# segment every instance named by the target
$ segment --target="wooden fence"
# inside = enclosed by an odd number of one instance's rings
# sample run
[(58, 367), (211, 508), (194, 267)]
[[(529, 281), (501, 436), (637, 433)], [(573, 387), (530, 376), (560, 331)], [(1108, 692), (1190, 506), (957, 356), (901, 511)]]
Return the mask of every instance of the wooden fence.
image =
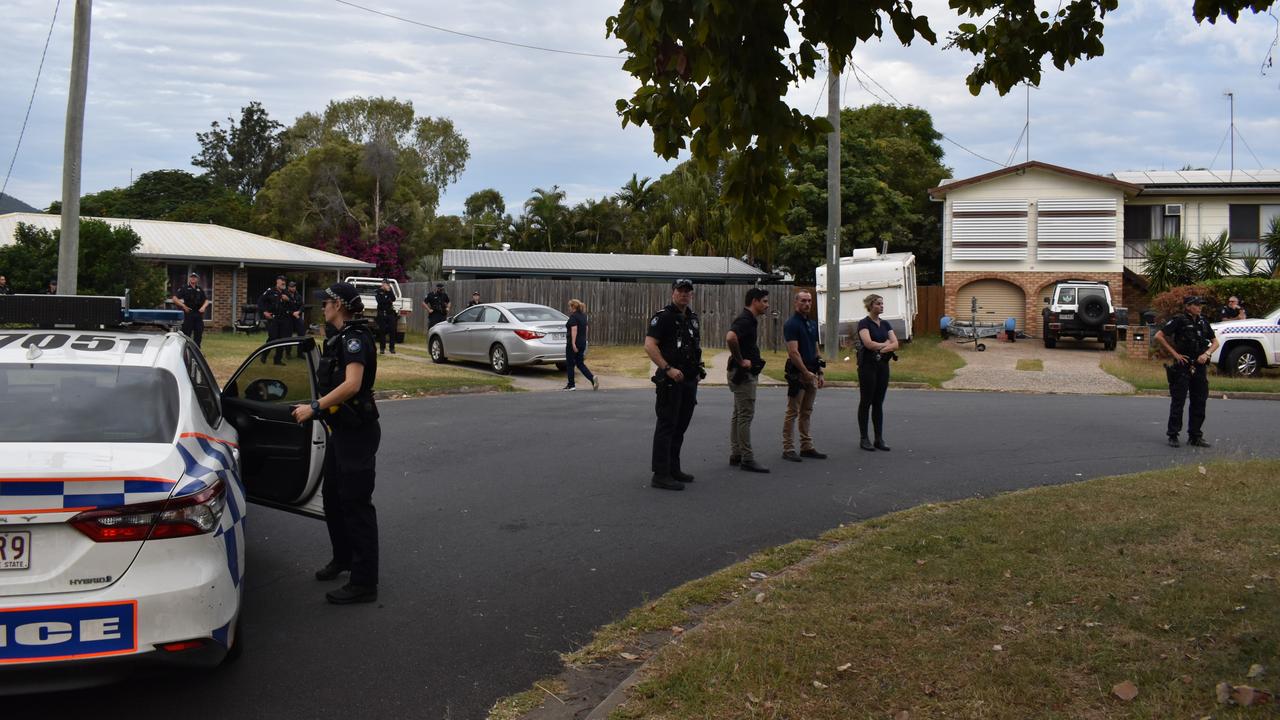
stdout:
[[(647, 323), (652, 314), (670, 302), (671, 288), (666, 283), (639, 283), (536, 279), (446, 280), (445, 289), (451, 300), (453, 314), (465, 309), (473, 291), (478, 291), (482, 302), (518, 301), (542, 304), (567, 312), (568, 300), (575, 298), (585, 303), (590, 320), (591, 342), (607, 345), (643, 344)], [(697, 285), (692, 305), (701, 318), (703, 346), (709, 348), (723, 348), (725, 335), (732, 320), (742, 310), (746, 291), (753, 285)], [(770, 311), (760, 319), (759, 339), (762, 350), (785, 350), (781, 327), (792, 313), (792, 296), (801, 287), (781, 284), (760, 285), (770, 292)], [(942, 315), (943, 295), (941, 286), (917, 287), (918, 301), (916, 333), (936, 332)], [(402, 284), (402, 291), (415, 302), (409, 329), (425, 334), (427, 317), (421, 301), (434, 287), (434, 283), (415, 282)]]

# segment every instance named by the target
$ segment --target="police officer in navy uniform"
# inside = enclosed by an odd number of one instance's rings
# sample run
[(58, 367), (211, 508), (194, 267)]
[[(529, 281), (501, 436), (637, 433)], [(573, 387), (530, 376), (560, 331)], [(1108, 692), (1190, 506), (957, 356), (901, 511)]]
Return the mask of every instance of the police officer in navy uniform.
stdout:
[(1183, 407), (1190, 395), (1190, 417), (1187, 425), (1189, 445), (1208, 448), (1210, 444), (1203, 439), (1202, 431), (1209, 390), (1207, 373), (1209, 360), (1219, 344), (1211, 325), (1202, 313), (1205, 300), (1197, 296), (1188, 296), (1184, 301), (1184, 312), (1171, 318), (1154, 336), (1157, 341), (1174, 360), (1166, 368), (1171, 397), (1171, 403), (1167, 428), (1168, 444), (1172, 447), (1179, 447), (1179, 434), (1182, 427)]
[[(204, 326), (204, 314), (209, 304), (209, 300), (200, 285), (199, 273), (191, 272), (188, 277), (188, 284), (173, 294), (173, 301), (183, 312), (182, 332), (192, 339), (197, 346), (201, 346)], [(56, 294), (56, 287), (52, 290)]]
[(295, 281), (289, 280), (287, 284), (287, 292), (290, 297), (289, 310), (288, 314), (291, 327), (291, 334), (295, 336), (303, 336), (307, 335), (304, 316), (305, 300)]
[[(286, 279), (284, 275), (278, 275), (273, 286), (267, 289), (260, 297), (258, 304), (259, 311), (266, 324), (268, 335), (268, 341), (289, 336), (292, 325), (288, 318), (288, 300), (286, 292)], [(283, 350), (277, 350), (275, 354), (274, 363), (283, 366), (282, 355)], [(262, 362), (266, 362), (267, 354), (263, 353)]]
[(669, 490), (683, 490), (683, 484), (694, 481), (694, 475), (683, 472), (680, 457), (683, 440), (697, 402), (698, 381), (705, 375), (702, 365), (698, 316), (690, 308), (694, 286), (690, 279), (679, 279), (672, 284), (672, 302), (652, 316), (648, 326), (644, 347), (647, 355), (657, 368), (652, 380), (656, 385), (656, 411), (657, 419), (652, 448), (652, 487)]
[(389, 279), (384, 278), (375, 294), (379, 350), (380, 354), (385, 353), (389, 341), (391, 354), (395, 354), (395, 338), (397, 314), (395, 303), (395, 295), (391, 288)]
[(330, 431), (322, 493), (324, 510), (332, 547), (331, 560), (314, 574), (319, 581), (335, 580), (342, 572), (351, 571), (348, 584), (325, 595), (334, 605), (376, 601), (379, 569), (377, 518), (372, 499), (375, 484), (376, 454), (380, 441), (378, 414), (372, 393), (377, 371), (375, 340), (366, 320), (360, 316), (364, 309), (358, 290), (351, 283), (339, 282), (324, 291), (322, 309), (326, 323), (335, 330), (325, 341), (317, 376), (320, 398), (307, 405), (295, 405), (292, 416), (300, 423), (319, 418)]
[(443, 283), (436, 283), (434, 291), (425, 296), (423, 303), (424, 308), (428, 311), (428, 329), (438, 323), (446, 319), (451, 302)]

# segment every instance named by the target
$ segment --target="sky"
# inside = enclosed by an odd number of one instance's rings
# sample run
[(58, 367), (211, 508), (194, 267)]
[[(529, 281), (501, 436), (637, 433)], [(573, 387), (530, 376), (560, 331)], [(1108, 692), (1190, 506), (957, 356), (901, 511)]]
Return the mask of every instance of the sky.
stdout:
[[(466, 196), (482, 188), (497, 188), (515, 213), (536, 187), (565, 189), (570, 204), (615, 193), (633, 175), (656, 178), (676, 164), (654, 156), (649, 128), (621, 127), (614, 102), (631, 94), (638, 83), (621, 69), (620, 42), (605, 37), (604, 20), (618, 8), (618, 0), (451, 0), (357, 0), (361, 5), (422, 23), (499, 40), (610, 57), (545, 52), (463, 37), (376, 15), (333, 0), (99, 0), (93, 3), (91, 52), (82, 167), (83, 193), (128, 185), (131, 176), (154, 169), (190, 169), (197, 134), (256, 100), (284, 124), (337, 98), (382, 95), (411, 100), (420, 115), (447, 116), (470, 144), (471, 157), (461, 178), (443, 191), (440, 213), (460, 213)], [(1030, 95), (1030, 158), (1090, 172), (1229, 166), (1229, 91), (1235, 94), (1236, 168), (1280, 168), (1280, 63), (1262, 72), (1280, 23), (1272, 16), (1244, 14), (1238, 24), (1196, 25), (1189, 0), (1126, 0), (1106, 18), (1105, 55), (1059, 72), (1051, 67)], [(974, 98), (963, 83), (975, 60), (963, 52), (944, 49), (946, 31), (961, 22), (942, 0), (917, 0), (942, 41), (902, 47), (894, 38), (857, 47), (853, 61), (862, 72), (842, 79), (842, 104), (850, 108), (884, 100), (923, 107), (944, 135), (945, 163), (959, 179), (1026, 159), (1026, 145), (1013, 152), (1026, 121), (1028, 93), (1020, 88), (1002, 98), (989, 88)], [(62, 0), (49, 34), (57, 0), (3, 0), (4, 40), (0, 45), (0, 172), (7, 171), (18, 147), (5, 193), (41, 208), (58, 199), (75, 1)], [(792, 87), (787, 102), (807, 113), (826, 111), (825, 77)], [(20, 148), (18, 141), (47, 37), (48, 50)]]

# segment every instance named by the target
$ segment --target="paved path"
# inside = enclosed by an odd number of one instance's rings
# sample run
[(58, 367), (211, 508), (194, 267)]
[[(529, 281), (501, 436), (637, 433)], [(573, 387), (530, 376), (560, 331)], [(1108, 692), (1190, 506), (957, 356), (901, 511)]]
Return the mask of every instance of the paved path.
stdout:
[[(1135, 392), (1133, 386), (1105, 372), (1100, 366), (1100, 361), (1114, 353), (1102, 351), (1100, 343), (1061, 341), (1055, 349), (1044, 348), (1043, 341), (1032, 339), (1009, 343), (990, 338), (985, 340), (986, 352), (976, 352), (971, 345), (959, 345), (950, 340), (943, 342), (962, 355), (967, 365), (956, 372), (955, 378), (943, 384), (944, 389), (1015, 391), (1019, 392), (1077, 394), (1127, 394)], [(1043, 361), (1043, 371), (1016, 370), (1019, 359), (1039, 359)]]
[(890, 390), (886, 413), (890, 454), (856, 448), (856, 390), (823, 390), (814, 414), (815, 437), (829, 461), (779, 462), (783, 388), (761, 388), (754, 437), (762, 461), (774, 468), (771, 475), (750, 475), (726, 466), (730, 392), (724, 387), (703, 388), (686, 445), (685, 468), (698, 477), (685, 493), (648, 488), (648, 453), (654, 419), (652, 391), (492, 394), (427, 398), (382, 403), (383, 445), (378, 458), (378, 507), (384, 575), (379, 604), (355, 607), (330, 607), (310, 573), (327, 559), (327, 540), (320, 522), (254, 506), (248, 522), (244, 657), (227, 667), (48, 697), (3, 699), (4, 718), (66, 718), (103, 708), (126, 709), (130, 718), (168, 720), (178, 707), (189, 720), (224, 718), (410, 718), (460, 720), (482, 718), (492, 701), (559, 671), (557, 654), (584, 644), (593, 629), (673, 587), (741, 560), (750, 553), (851, 522), (915, 505), (1208, 459), (1280, 455), (1274, 438), (1278, 403), (1210, 400), (1206, 430), (1212, 451), (1165, 447), (1163, 429), (1167, 399), (1142, 397), (1055, 396)]

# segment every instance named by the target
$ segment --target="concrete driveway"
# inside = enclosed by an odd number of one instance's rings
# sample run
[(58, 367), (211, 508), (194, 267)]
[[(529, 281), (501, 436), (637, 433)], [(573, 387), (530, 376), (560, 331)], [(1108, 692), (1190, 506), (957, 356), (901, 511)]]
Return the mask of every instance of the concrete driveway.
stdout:
[[(1061, 340), (1055, 349), (1046, 349), (1040, 339), (1020, 340), (1014, 343), (985, 339), (985, 352), (977, 352), (972, 344), (960, 345), (951, 340), (943, 341), (945, 345), (960, 353), (966, 362), (966, 366), (957, 371), (955, 378), (943, 384), (943, 388), (959, 390), (984, 390), (1064, 394), (1128, 394), (1134, 392), (1134, 387), (1102, 370), (1099, 363), (1104, 359), (1113, 356), (1113, 352), (1102, 350), (1100, 342)], [(1017, 361), (1040, 359), (1043, 363), (1043, 371), (1017, 370)]]

